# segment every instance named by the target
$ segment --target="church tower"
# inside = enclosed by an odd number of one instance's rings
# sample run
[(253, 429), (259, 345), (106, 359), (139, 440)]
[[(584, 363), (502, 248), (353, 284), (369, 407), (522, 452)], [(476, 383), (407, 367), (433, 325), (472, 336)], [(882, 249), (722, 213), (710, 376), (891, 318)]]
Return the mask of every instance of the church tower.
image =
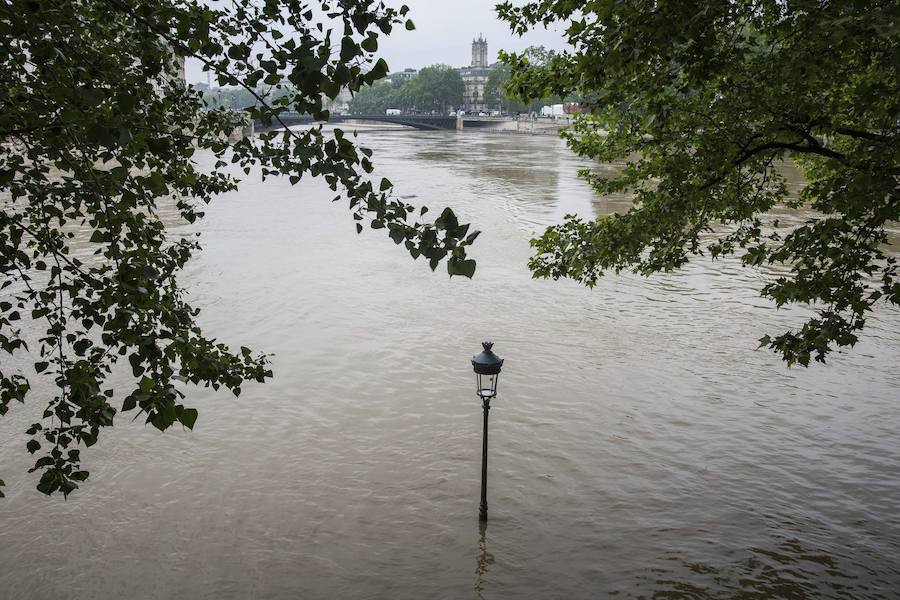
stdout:
[(487, 41), (482, 37), (484, 36), (480, 34), (478, 39), (473, 40), (472, 47), (472, 58), (471, 67), (477, 67), (484, 68), (488, 67), (488, 46)]
[(496, 99), (485, 97), (485, 88), (488, 77), (491, 71), (488, 54), (488, 42), (481, 33), (478, 38), (472, 41), (472, 54), (470, 66), (460, 68), (459, 72), (465, 85), (463, 110), (471, 115), (494, 110), (496, 103)]

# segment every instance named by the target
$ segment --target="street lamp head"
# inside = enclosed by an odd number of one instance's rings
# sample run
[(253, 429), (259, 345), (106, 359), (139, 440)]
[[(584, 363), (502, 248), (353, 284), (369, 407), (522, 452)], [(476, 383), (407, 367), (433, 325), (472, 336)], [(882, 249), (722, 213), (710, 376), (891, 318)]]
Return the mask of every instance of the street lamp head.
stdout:
[(473, 368), (476, 375), (476, 380), (477, 386), (476, 391), (477, 395), (483, 399), (489, 399), (495, 397), (499, 375), (504, 361), (492, 351), (493, 342), (482, 342), (483, 351), (472, 359)]

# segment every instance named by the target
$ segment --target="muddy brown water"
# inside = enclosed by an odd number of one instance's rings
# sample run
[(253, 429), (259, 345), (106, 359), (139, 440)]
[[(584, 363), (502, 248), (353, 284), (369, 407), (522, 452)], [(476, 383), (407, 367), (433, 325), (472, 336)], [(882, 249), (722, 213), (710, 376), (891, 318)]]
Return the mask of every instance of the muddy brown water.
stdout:
[[(0, 504), (0, 597), (53, 599), (440, 598), (896, 598), (900, 589), (900, 371), (900, 312), (883, 307), (871, 318), (858, 346), (810, 369), (786, 368), (775, 355), (756, 349), (758, 337), (801, 323), (806, 311), (777, 310), (757, 293), (771, 273), (741, 268), (739, 261), (697, 261), (681, 272), (660, 277), (610, 276), (591, 291), (571, 282), (533, 281), (526, 267), (530, 236), (568, 213), (591, 215), (625, 209), (625, 198), (599, 199), (574, 176), (581, 163), (554, 138), (368, 128), (360, 135), (374, 151), (378, 167), (412, 203), (452, 207), (484, 232), (472, 252), (480, 263), (474, 281), (433, 274), (421, 260), (414, 262), (379, 231), (357, 236), (347, 209), (320, 183), (246, 180), (239, 192), (216, 199), (199, 228), (206, 250), (189, 264), (183, 280), (208, 332), (225, 342), (274, 353), (275, 379), (264, 385), (246, 385), (240, 398), (189, 389), (189, 402), (201, 411), (195, 431), (160, 432), (125, 417), (83, 456), (92, 478), (66, 502), (35, 491), (23, 434), (40, 402), (15, 407), (0, 423), (0, 462), (9, 497)], [(487, 338), (506, 362), (491, 417), (488, 526), (478, 525), (481, 416), (469, 360)]]

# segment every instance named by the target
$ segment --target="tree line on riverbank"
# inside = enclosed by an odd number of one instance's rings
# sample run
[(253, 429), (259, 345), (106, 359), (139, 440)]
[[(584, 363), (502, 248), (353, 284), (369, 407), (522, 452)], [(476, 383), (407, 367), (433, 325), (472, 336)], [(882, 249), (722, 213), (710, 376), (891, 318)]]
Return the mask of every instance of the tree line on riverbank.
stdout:
[[(435, 113), (445, 114), (449, 111), (462, 108), (464, 103), (465, 83), (458, 68), (439, 64), (425, 67), (408, 79), (397, 77), (380, 81), (372, 86), (364, 88), (355, 94), (349, 105), (350, 114), (363, 115), (383, 114), (390, 109), (396, 109), (404, 112)], [(539, 112), (544, 105), (563, 101), (559, 97), (551, 94), (537, 98), (521, 99), (505, 89), (512, 75), (509, 66), (499, 63), (492, 66), (484, 86), (484, 100), (489, 110), (509, 114)], [(534, 66), (545, 65), (556, 53), (541, 46), (530, 46), (524, 50), (522, 55)]]
[[(437, 64), (423, 68), (410, 78), (393, 77), (377, 81), (371, 86), (364, 87), (354, 94), (349, 104), (349, 113), (359, 115), (383, 114), (390, 109), (397, 109), (404, 112), (433, 113), (445, 114), (449, 111), (461, 108), (464, 103), (465, 83), (458, 69), (447, 65)], [(522, 99), (505, 88), (512, 77), (509, 65), (498, 63), (491, 68), (484, 86), (485, 102), (489, 110), (511, 114), (539, 112), (544, 105), (564, 102), (559, 96), (549, 95), (540, 98)], [(205, 84), (195, 84), (195, 88), (201, 93), (205, 104), (211, 108), (228, 108), (234, 111), (242, 111), (248, 107), (258, 107), (264, 101), (275, 102), (289, 94), (290, 82), (280, 82), (280, 85), (264, 85), (254, 90), (248, 90), (239, 86), (229, 86), (211, 89)], [(530, 46), (521, 53), (533, 66), (544, 66), (556, 53), (542, 46)], [(570, 94), (565, 101), (577, 101), (578, 95)]]
[(381, 81), (358, 92), (349, 103), (350, 114), (366, 115), (383, 114), (389, 109), (397, 109), (406, 112), (437, 113), (446, 114), (449, 109), (456, 110), (463, 102), (465, 84), (458, 70), (447, 65), (438, 65), (427, 66), (407, 80), (394, 79)]

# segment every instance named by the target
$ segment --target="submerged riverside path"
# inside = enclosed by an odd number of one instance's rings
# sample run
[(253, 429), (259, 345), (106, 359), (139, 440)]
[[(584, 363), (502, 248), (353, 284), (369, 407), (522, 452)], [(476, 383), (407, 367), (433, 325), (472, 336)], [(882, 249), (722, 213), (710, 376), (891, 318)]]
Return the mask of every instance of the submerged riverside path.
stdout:
[[(145, 598), (149, 599), (342, 598), (616, 598), (893, 598), (900, 587), (900, 448), (896, 433), (900, 428), (900, 310), (876, 312), (854, 351), (829, 357), (829, 365), (787, 369), (774, 354), (755, 350), (760, 335), (793, 325), (805, 316), (802, 310), (778, 310), (757, 295), (761, 280), (777, 273), (742, 268), (737, 260), (699, 261), (680, 272), (661, 277), (609, 276), (592, 291), (568, 282), (534, 281), (526, 268), (531, 236), (567, 213), (598, 215), (627, 209), (627, 197), (597, 198), (575, 176), (582, 164), (554, 137), (467, 135), (362, 125), (360, 137), (375, 153), (377, 175), (388, 177), (413, 203), (452, 207), (483, 232), (471, 253), (480, 263), (474, 281), (434, 273), (379, 234), (355, 235), (354, 222), (323, 182), (308, 181), (293, 189), (286, 181), (246, 177), (240, 191), (213, 201), (202, 224), (203, 251), (188, 267), (184, 280), (208, 333), (227, 343), (243, 343), (274, 354), (274, 380), (245, 388), (239, 399), (188, 388), (187, 402), (201, 411), (194, 431), (158, 431), (123, 419), (89, 453), (90, 484), (66, 501), (41, 497), (24, 474), (30, 458), (21, 451), (34, 405), (14, 406), (0, 426), (0, 459), (5, 467), (8, 498), (0, 504), (0, 561), (0, 596), (7, 598)], [(490, 422), (490, 521), (482, 536), (477, 523), (482, 410), (473, 393), (471, 351), (490, 336), (507, 362)], [(170, 227), (186, 236), (197, 232), (171, 214)], [(783, 211), (783, 223), (799, 223), (809, 215)]]

